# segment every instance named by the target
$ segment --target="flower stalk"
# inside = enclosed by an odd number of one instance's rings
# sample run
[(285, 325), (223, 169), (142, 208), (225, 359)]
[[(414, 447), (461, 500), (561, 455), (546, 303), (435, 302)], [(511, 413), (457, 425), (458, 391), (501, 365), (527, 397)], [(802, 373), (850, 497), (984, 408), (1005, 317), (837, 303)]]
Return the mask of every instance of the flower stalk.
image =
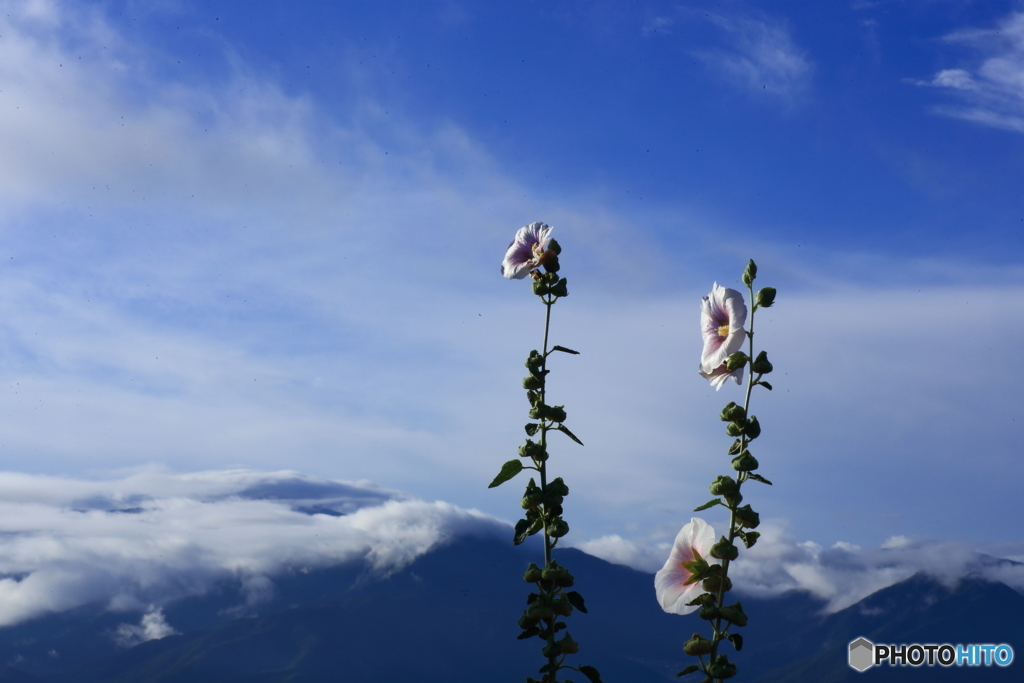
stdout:
[(547, 662), (538, 670), (542, 676), (539, 680), (527, 676), (526, 683), (557, 683), (559, 670), (572, 669), (582, 674), (592, 683), (601, 683), (599, 671), (591, 666), (574, 666), (566, 663), (566, 658), (579, 651), (579, 645), (568, 632), (559, 633), (568, 627), (560, 618), (569, 617), (574, 609), (587, 613), (583, 598), (577, 591), (565, 591), (574, 585), (574, 576), (552, 558), (552, 551), (570, 529), (563, 517), (562, 503), (569, 490), (561, 477), (548, 480), (548, 432), (560, 431), (581, 446), (581, 441), (565, 426), (566, 414), (564, 406), (549, 406), (546, 389), (549, 356), (556, 351), (574, 355), (579, 352), (557, 345), (549, 348), (551, 310), (555, 303), (568, 295), (566, 279), (559, 276), (561, 247), (550, 236), (551, 228), (542, 223), (535, 223), (520, 229), (506, 253), (501, 270), (506, 279), (522, 279), (529, 275), (533, 280), (532, 289), (545, 305), (545, 324), (542, 351), (532, 350), (525, 363), (529, 373), (522, 382), (530, 404), (529, 416), (533, 421), (524, 426), (528, 437), (519, 450), (519, 459), (507, 461), (489, 486), (493, 488), (511, 479), (524, 469), (536, 470), (540, 485), (530, 478), (520, 505), (525, 513), (515, 526), (513, 542), (518, 545), (531, 535), (543, 533), (543, 567), (530, 562), (523, 576), (524, 581), (534, 585), (537, 590), (528, 595), (526, 608), (518, 623), (522, 631), (517, 639), (539, 638), (543, 641), (542, 654)]
[[(747, 364), (750, 369), (742, 406), (730, 401), (718, 416), (726, 424), (726, 433), (735, 439), (728, 450), (735, 476), (721, 475), (710, 486), (711, 493), (717, 497), (698, 507), (695, 512), (721, 504), (729, 509), (729, 531), (706, 551), (721, 563), (680, 561), (680, 557), (697, 552), (695, 543), (686, 541), (681, 531), (666, 565), (656, 576), (655, 585), (659, 600), (665, 610), (683, 615), (698, 610), (698, 616), (709, 622), (712, 632), (709, 639), (697, 633), (683, 646), (686, 653), (698, 657), (698, 662), (681, 671), (678, 676), (702, 671), (706, 683), (721, 682), (736, 675), (737, 668), (720, 649), (721, 642), (728, 639), (738, 652), (743, 646), (743, 636), (732, 629), (745, 627), (747, 619), (740, 602), (725, 604), (726, 594), (733, 586), (728, 574), (731, 563), (740, 555), (737, 539), (748, 549), (756, 543), (760, 533), (754, 530), (760, 523), (759, 514), (748, 504), (743, 506), (742, 484), (752, 480), (771, 485), (770, 481), (755, 472), (760, 465), (749, 449), (750, 443), (761, 435), (761, 426), (756, 416), (750, 414), (752, 391), (755, 386), (772, 387), (763, 377), (774, 370), (764, 351), (754, 356), (754, 317), (757, 309), (773, 306), (776, 290), (767, 286), (755, 293), (752, 286), (758, 271), (752, 259), (742, 276), (751, 301), (748, 321), (746, 306), (739, 292), (714, 285), (713, 290), (702, 302), (702, 329), (705, 344), (699, 374), (719, 390), (730, 377), (739, 385)], [(683, 530), (698, 524), (707, 525), (695, 517)], [(677, 601), (667, 606), (677, 592), (681, 594)], [(690, 601), (683, 603), (684, 597), (694, 596)], [(701, 591), (691, 588), (699, 583)], [(748, 351), (741, 350), (745, 341)], [(691, 587), (682, 592), (681, 586)]]

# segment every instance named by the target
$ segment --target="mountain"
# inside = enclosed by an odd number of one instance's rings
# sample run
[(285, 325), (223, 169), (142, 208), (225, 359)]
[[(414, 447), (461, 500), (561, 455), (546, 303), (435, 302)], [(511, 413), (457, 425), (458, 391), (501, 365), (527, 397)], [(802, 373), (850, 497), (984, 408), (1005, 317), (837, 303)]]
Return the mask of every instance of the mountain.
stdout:
[[(862, 636), (875, 644), (942, 643), (959, 644), (1007, 643), (1017, 652), (1024, 652), (1024, 629), (1019, 616), (1024, 613), (1024, 597), (1004, 584), (989, 582), (977, 577), (966, 577), (952, 587), (947, 587), (924, 575), (918, 574), (904, 581), (879, 591), (852, 606), (795, 630), (774, 644), (766, 643), (764, 647), (778, 647), (790, 654), (798, 645), (801, 652), (814, 654), (755, 678), (753, 683), (798, 683), (808, 681), (831, 683), (863, 682), (869, 675), (871, 681), (986, 681), (1015, 675), (998, 667), (872, 667), (862, 674), (845, 665), (849, 642)], [(750, 650), (751, 657), (761, 652), (759, 648)], [(1014, 663), (1008, 669), (1020, 668), (1021, 664)]]
[[(520, 682), (542, 664), (538, 640), (516, 641), (518, 619), (530, 587), (519, 579), (526, 564), (541, 555), (538, 546), (513, 548), (507, 540), (463, 539), (424, 555), (404, 569), (382, 578), (362, 564), (291, 573), (262, 588), (262, 603), (229, 582), (210, 593), (177, 601), (164, 609), (167, 622), (181, 633), (124, 649), (113, 641), (117, 626), (127, 619), (95, 605), (0, 631), (0, 656), (16, 668), (0, 669), (0, 682), (93, 683), (307, 683), (361, 681), (436, 683)], [(763, 683), (847, 681), (858, 675), (877, 680), (953, 680), (991, 680), (992, 669), (872, 669), (862, 675), (847, 667), (847, 643), (860, 636), (879, 643), (940, 642), (1006, 642), (1018, 649), (1024, 642), (1024, 628), (1013, 619), (1024, 611), (1024, 598), (1004, 585), (970, 577), (949, 588), (925, 576), (914, 576), (835, 614), (822, 615), (823, 602), (797, 591), (771, 599), (742, 599), (751, 623), (742, 630), (747, 647), (732, 656), (741, 671), (735, 680)], [(655, 602), (652, 575), (608, 563), (573, 549), (557, 550), (555, 556), (577, 576), (576, 589), (585, 596), (589, 614), (574, 613), (566, 622), (582, 649), (572, 662), (597, 666), (606, 682), (657, 683), (677, 679), (674, 674), (692, 662), (681, 652), (681, 644), (702, 623), (695, 617), (664, 614)]]

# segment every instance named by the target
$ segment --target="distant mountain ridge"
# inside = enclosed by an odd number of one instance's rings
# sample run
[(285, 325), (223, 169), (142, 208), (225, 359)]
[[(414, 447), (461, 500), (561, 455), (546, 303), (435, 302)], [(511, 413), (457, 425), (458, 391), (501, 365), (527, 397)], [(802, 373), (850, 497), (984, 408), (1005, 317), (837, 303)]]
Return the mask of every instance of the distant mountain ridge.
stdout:
[[(542, 664), (537, 642), (515, 640), (528, 586), (519, 580), (524, 567), (540, 551), (479, 538), (460, 540), (428, 553), (389, 577), (377, 578), (361, 563), (276, 577), (264, 603), (248, 605), (237, 583), (165, 606), (166, 621), (181, 634), (145, 642), (126, 650), (114, 644), (113, 632), (129, 618), (92, 606), (0, 630), (0, 658), (10, 666), (0, 671), (0, 682), (97, 683), (314, 683), (342, 681), (453, 683), (522, 681)], [(746, 648), (731, 655), (740, 666), (737, 680), (758, 683), (820, 682), (911, 680), (993, 680), (994, 675), (1014, 673), (989, 669), (872, 669), (860, 675), (846, 665), (846, 647), (859, 635), (875, 642), (1005, 642), (1024, 653), (1023, 597), (1005, 585), (968, 577), (949, 589), (930, 577), (918, 575), (876, 593), (840, 612), (822, 617), (824, 602), (798, 591), (770, 599), (742, 598), (751, 623), (743, 630)], [(606, 682), (657, 683), (669, 680), (698, 681), (700, 677), (675, 678), (675, 674), (692, 661), (681, 652), (681, 643), (704, 625), (694, 616), (665, 615), (654, 600), (652, 576), (569, 549), (557, 551), (574, 574), (591, 613), (574, 613), (567, 621), (582, 650), (574, 661), (598, 666)]]

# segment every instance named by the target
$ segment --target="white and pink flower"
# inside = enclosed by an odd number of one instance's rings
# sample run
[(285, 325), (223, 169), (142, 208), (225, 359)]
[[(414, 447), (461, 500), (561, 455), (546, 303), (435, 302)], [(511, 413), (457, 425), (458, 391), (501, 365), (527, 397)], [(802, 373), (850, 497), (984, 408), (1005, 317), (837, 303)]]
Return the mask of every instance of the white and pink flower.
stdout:
[(742, 381), (743, 368), (730, 372), (725, 366), (725, 360), (733, 353), (740, 350), (747, 337), (744, 327), (747, 316), (747, 307), (740, 292), (719, 286), (716, 281), (713, 286), (712, 292), (703, 297), (701, 307), (701, 329), (704, 343), (699, 374), (719, 390), (730, 376), (738, 384)]
[(542, 222), (535, 222), (518, 230), (513, 241), (508, 248), (501, 266), (501, 273), (507, 279), (522, 279), (534, 269), (542, 265), (549, 241), (552, 228)]
[(670, 555), (664, 566), (655, 576), (655, 589), (658, 602), (665, 612), (683, 615), (696, 611), (699, 606), (686, 604), (705, 592), (695, 572), (712, 564), (719, 564), (718, 560), (711, 558), (710, 551), (715, 542), (715, 533), (712, 527), (700, 518), (692, 518), (690, 522), (682, 527), (676, 538)]

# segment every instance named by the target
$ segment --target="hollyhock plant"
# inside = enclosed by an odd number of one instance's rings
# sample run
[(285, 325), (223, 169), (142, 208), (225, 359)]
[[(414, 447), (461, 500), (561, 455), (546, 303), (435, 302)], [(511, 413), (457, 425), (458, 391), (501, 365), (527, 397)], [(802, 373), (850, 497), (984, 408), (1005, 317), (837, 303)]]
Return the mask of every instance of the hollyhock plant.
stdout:
[(559, 345), (549, 346), (551, 311), (556, 302), (568, 296), (567, 280), (559, 276), (561, 247), (550, 235), (552, 229), (544, 223), (537, 222), (521, 228), (506, 252), (500, 271), (506, 279), (523, 279), (528, 273), (533, 280), (532, 291), (546, 307), (543, 346), (530, 352), (524, 364), (530, 373), (521, 382), (530, 406), (528, 414), (531, 421), (524, 426), (527, 439), (518, 450), (518, 458), (506, 462), (488, 487), (494, 488), (512, 479), (524, 470), (532, 470), (536, 476), (529, 480), (520, 503), (524, 516), (515, 525), (513, 544), (520, 545), (531, 535), (543, 534), (543, 564), (530, 563), (521, 578), (533, 587), (526, 600), (527, 606), (518, 622), (520, 629), (519, 640), (538, 638), (543, 642), (541, 653), (546, 662), (538, 669), (542, 679), (526, 678), (526, 683), (557, 683), (560, 670), (573, 670), (583, 675), (591, 683), (602, 683), (599, 671), (591, 665), (571, 665), (565, 660), (581, 648), (568, 632), (564, 619), (575, 611), (587, 613), (583, 597), (576, 591), (567, 589), (575, 585), (575, 577), (554, 559), (553, 552), (558, 543), (570, 530), (563, 516), (563, 503), (570, 490), (561, 476), (551, 478), (549, 444), (552, 433), (558, 432), (578, 444), (583, 444), (566, 425), (567, 416), (564, 405), (550, 405), (546, 383), (552, 354), (579, 355), (576, 351)]
[[(655, 589), (658, 602), (666, 613), (685, 615), (697, 610), (699, 606), (687, 604), (706, 591), (701, 586), (701, 578), (707, 573), (711, 549), (715, 541), (715, 531), (701, 518), (692, 518), (690, 523), (684, 525), (676, 537), (671, 553), (664, 566), (655, 576)], [(711, 559), (710, 563), (717, 564), (717, 560)]]
[(730, 355), (741, 349), (747, 337), (744, 327), (747, 315), (747, 307), (740, 292), (719, 286), (716, 281), (713, 286), (712, 292), (703, 297), (701, 305), (701, 329), (704, 343), (699, 373), (719, 390), (727, 378), (731, 376), (738, 385), (742, 382), (743, 369), (739, 368), (731, 371), (725, 367), (725, 361)]
[(535, 222), (518, 230), (513, 241), (510, 243), (501, 266), (501, 273), (507, 279), (523, 279), (529, 273), (543, 264), (547, 257), (552, 228), (541, 222)]
[(744, 627), (749, 620), (740, 603), (726, 604), (726, 596), (733, 585), (728, 575), (731, 563), (739, 557), (740, 545), (750, 549), (759, 539), (760, 515), (745, 503), (741, 489), (746, 482), (753, 481), (768, 485), (773, 483), (755, 471), (761, 466), (751, 451), (751, 444), (762, 435), (761, 422), (750, 412), (752, 390), (759, 386), (771, 392), (773, 386), (763, 378), (774, 370), (766, 351), (754, 352), (754, 322), (756, 311), (774, 305), (776, 289), (764, 286), (754, 294), (753, 283), (757, 275), (757, 265), (751, 259), (741, 278), (750, 295), (749, 322), (747, 306), (739, 292), (714, 284), (712, 292), (703, 298), (701, 308), (701, 328), (704, 342), (699, 374), (719, 389), (730, 376), (739, 384), (745, 367), (749, 364), (750, 372), (741, 404), (731, 401), (720, 411), (718, 418), (726, 423), (725, 434), (733, 439), (727, 451), (733, 473), (718, 476), (708, 489), (715, 498), (693, 510), (700, 511), (719, 505), (729, 510), (728, 532), (715, 542), (714, 531), (696, 517), (680, 531), (668, 561), (655, 578), (656, 597), (665, 611), (682, 615), (697, 611), (700, 619), (707, 621), (711, 631), (709, 638), (696, 633), (682, 646), (685, 654), (697, 657), (699, 662), (684, 668), (677, 676), (700, 672), (704, 674), (704, 683), (720, 683), (737, 675), (737, 667), (719, 647), (727, 640), (737, 652), (743, 648), (744, 638), (736, 630)]

